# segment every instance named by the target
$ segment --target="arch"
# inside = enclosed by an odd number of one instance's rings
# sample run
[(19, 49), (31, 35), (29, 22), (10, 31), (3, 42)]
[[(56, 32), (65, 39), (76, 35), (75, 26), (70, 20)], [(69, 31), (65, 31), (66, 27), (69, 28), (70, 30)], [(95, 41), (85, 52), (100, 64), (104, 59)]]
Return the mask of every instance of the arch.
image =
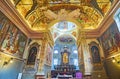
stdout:
[(28, 55), (27, 61), (27, 65), (34, 65), (37, 57), (37, 54), (39, 50), (39, 44), (35, 42), (34, 44), (33, 42), (32, 46), (31, 44), (28, 50), (29, 54)]
[(55, 38), (55, 43), (57, 40), (58, 39), (63, 36), (71, 36), (69, 37), (73, 38), (73, 39), (75, 43), (76, 39), (73, 35), (69, 34), (63, 34)]
[[(76, 24), (78, 29), (80, 29), (84, 26), (83, 25), (79, 23), (79, 22), (74, 19), (67, 19), (66, 17), (66, 21), (72, 22)], [(60, 20), (56, 20), (58, 19), (51, 21), (48, 25), (48, 27), (49, 29), (54, 26), (54, 24), (58, 23), (59, 21), (60, 23)]]
[(94, 41), (89, 44), (90, 47), (89, 47), (91, 54), (91, 58), (92, 56), (93, 63), (100, 63), (101, 62), (100, 55), (100, 50), (99, 45), (95, 42)]
[[(59, 36), (55, 41), (54, 50), (58, 50), (58, 53), (53, 53), (53, 58), (52, 59), (53, 63), (52, 61), (52, 66), (51, 70), (55, 70), (58, 68), (55, 68), (59, 66), (60, 67), (63, 65), (69, 65), (67, 66), (74, 65), (76, 68), (76, 70), (80, 70), (79, 69), (78, 65), (74, 63), (75, 58), (77, 60), (78, 60), (78, 53), (74, 53), (74, 50), (78, 50), (77, 49), (76, 39), (70, 34), (63, 34)], [(66, 70), (64, 67), (62, 71), (66, 71)], [(68, 71), (70, 70), (68, 69), (67, 69)], [(77, 63), (79, 62), (75, 62)], [(55, 61), (56, 60), (58, 61)]]
[(60, 35), (57, 39), (56, 37), (55, 43), (60, 43), (61, 45), (63, 44), (66, 45), (64, 44), (68, 45), (66, 44), (71, 45), (76, 44), (76, 39), (70, 34), (64, 34)]

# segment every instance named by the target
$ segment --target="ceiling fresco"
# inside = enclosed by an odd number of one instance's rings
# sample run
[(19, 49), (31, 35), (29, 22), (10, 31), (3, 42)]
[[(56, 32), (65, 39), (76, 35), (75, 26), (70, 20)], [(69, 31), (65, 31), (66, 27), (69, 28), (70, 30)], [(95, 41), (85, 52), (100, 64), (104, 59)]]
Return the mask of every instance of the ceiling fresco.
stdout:
[(49, 26), (52, 21), (54, 26), (54, 21), (58, 21), (56, 22), (63, 21), (68, 21), (73, 20), (79, 24), (78, 27), (82, 27), (84, 29), (95, 29), (99, 27), (99, 25), (105, 16), (106, 14), (109, 10), (111, 6), (111, 4), (113, 0), (11, 0), (11, 1), (17, 10), (28, 24), (31, 30), (45, 30), (51, 26)]
[(75, 41), (76, 41), (72, 36), (68, 34), (65, 34), (60, 36), (56, 39), (55, 44), (58, 44), (62, 46), (74, 46), (75, 45)]
[(58, 38), (60, 36), (65, 34), (72, 35), (75, 39), (77, 36), (77, 25), (75, 23), (66, 21), (61, 21), (57, 23), (53, 25), (54, 26), (50, 29), (53, 37), (54, 39), (54, 40)]
[(72, 30), (76, 28), (76, 25), (74, 23), (66, 21), (61, 21), (57, 23), (53, 26), (53, 28), (63, 32), (67, 32)]

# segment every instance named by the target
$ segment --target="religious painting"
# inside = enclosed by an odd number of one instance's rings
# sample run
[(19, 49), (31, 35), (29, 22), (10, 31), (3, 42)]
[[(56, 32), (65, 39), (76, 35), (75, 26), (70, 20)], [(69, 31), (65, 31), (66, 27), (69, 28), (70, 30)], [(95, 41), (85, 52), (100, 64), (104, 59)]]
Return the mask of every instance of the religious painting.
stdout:
[(26, 44), (27, 38), (13, 23), (4, 15), (1, 17), (4, 19), (0, 19), (0, 28), (1, 32), (5, 32), (1, 35), (3, 36), (0, 36), (1, 38), (0, 46), (0, 50), (3, 52), (8, 53), (16, 57), (22, 58)]
[(22, 58), (23, 52), (24, 52), (27, 40), (27, 37), (21, 32), (19, 30), (16, 36), (15, 43), (14, 44), (16, 45), (16, 49), (14, 50), (18, 50), (20, 58), (21, 56)]
[(13, 28), (12, 24), (9, 28), (5, 38), (2, 44), (1, 49), (12, 53), (16, 53), (14, 51), (14, 43), (16, 36), (17, 28), (13, 27), (15, 28)]
[(67, 34), (66, 35), (62, 35), (56, 39), (55, 44), (56, 42), (56, 46), (61, 47), (67, 47), (65, 46), (70, 47), (71, 46), (72, 48), (75, 44), (75, 39), (71, 36)]
[(67, 32), (72, 30), (75, 29), (76, 29), (76, 24), (75, 24), (71, 22), (65, 21), (61, 21), (58, 23), (54, 24), (54, 26), (53, 27), (57, 30), (66, 32), (64, 31), (68, 31)]
[(28, 58), (27, 63), (27, 65), (34, 65), (35, 63), (36, 58), (37, 54), (37, 49), (34, 45), (31, 49), (30, 47)]
[(6, 18), (5, 18), (3, 13), (0, 11), (0, 31), (4, 25), (6, 21)]
[(68, 29), (68, 22), (66, 21), (61, 21), (60, 23), (59, 21), (57, 28), (65, 30), (66, 29)]
[(68, 36), (62, 36), (64, 37), (60, 37), (59, 40), (61, 43), (73, 43), (73, 38), (72, 38)]
[(93, 61), (93, 63), (100, 63), (101, 60), (100, 59), (99, 50), (97, 46), (93, 46), (92, 45), (91, 50)]
[(47, 46), (46, 55), (46, 59), (45, 64), (51, 66), (52, 62), (52, 54), (53, 50), (51, 46), (48, 44)]
[(99, 45), (95, 42), (94, 41), (89, 44), (89, 48), (90, 50), (93, 63), (100, 63), (101, 62), (100, 55)]
[[(0, 12), (0, 46), (3, 40), (3, 38), (4, 38), (10, 24), (11, 24), (9, 20), (6, 18), (2, 12)], [(4, 31), (4, 35), (3, 33)]]
[(68, 53), (63, 53), (63, 57), (62, 60), (63, 58), (63, 63), (66, 64), (68, 63), (68, 59), (69, 59), (68, 57)]
[(6, 34), (3, 42), (1, 46), (1, 50), (11, 54), (18, 57), (22, 58), (22, 57), (24, 50), (27, 39), (27, 37), (13, 25), (14, 26), (11, 25), (8, 30)]
[(118, 50), (119, 47), (120, 49), (120, 34), (118, 30), (117, 25), (114, 21), (110, 26), (103, 34), (99, 39), (98, 37), (98, 40), (102, 46), (104, 51), (105, 57), (107, 57), (117, 52)]

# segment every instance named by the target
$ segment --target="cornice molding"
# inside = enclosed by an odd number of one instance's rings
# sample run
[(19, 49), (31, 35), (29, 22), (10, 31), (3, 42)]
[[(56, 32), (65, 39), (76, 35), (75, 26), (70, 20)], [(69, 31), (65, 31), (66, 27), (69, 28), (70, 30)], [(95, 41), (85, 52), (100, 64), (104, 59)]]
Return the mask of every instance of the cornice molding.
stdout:
[(99, 35), (100, 36), (108, 29), (113, 22), (114, 21), (113, 17), (114, 19), (114, 15), (118, 8), (120, 8), (120, 1), (118, 0), (116, 0), (113, 5), (109, 11), (107, 15), (109, 15), (103, 19), (105, 19), (103, 22), (103, 23), (100, 28), (98, 28), (100, 32)]
[(17, 16), (19, 15), (13, 11), (9, 6), (10, 5), (6, 4), (4, 0), (1, 0), (0, 4), (0, 8), (1, 12), (3, 12), (5, 16), (9, 18), (11, 22), (12, 21), (25, 35), (29, 36), (28, 33), (29, 35), (28, 29), (27, 31), (26, 27), (22, 27), (25, 26), (21, 20), (18, 18), (21, 18)]

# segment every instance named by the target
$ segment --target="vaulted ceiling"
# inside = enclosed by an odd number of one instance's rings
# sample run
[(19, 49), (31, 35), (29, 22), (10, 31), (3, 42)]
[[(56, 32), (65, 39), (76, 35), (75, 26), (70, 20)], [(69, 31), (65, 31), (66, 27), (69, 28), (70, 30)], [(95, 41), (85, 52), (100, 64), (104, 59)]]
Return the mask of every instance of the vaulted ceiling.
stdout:
[(106, 23), (108, 24), (111, 16), (113, 15), (114, 11), (115, 10), (117, 9), (119, 4), (119, 0), (1, 0), (0, 7), (1, 10), (11, 21), (17, 25), (15, 26), (19, 25), (18, 28), (19, 28), (29, 37), (33, 38), (37, 38), (42, 37), (42, 32), (51, 31), (53, 31), (50, 29), (54, 28), (55, 24), (64, 21), (66, 21), (74, 23), (76, 25), (76, 29), (75, 32), (79, 34), (79, 30), (85, 30), (89, 38), (90, 37), (97, 37), (101, 35), (99, 34), (102, 34), (108, 26)]
[(77, 23), (78, 25), (78, 27), (85, 29), (94, 29), (98, 28), (100, 23), (103, 19), (103, 18), (106, 14), (110, 8), (112, 2), (109, 0), (11, 0), (11, 1), (18, 11), (29, 25), (30, 29), (35, 30), (46, 30), (46, 28), (50, 28), (51, 26), (49, 24), (54, 21), (56, 20), (59, 21), (64, 20), (73, 21)]

